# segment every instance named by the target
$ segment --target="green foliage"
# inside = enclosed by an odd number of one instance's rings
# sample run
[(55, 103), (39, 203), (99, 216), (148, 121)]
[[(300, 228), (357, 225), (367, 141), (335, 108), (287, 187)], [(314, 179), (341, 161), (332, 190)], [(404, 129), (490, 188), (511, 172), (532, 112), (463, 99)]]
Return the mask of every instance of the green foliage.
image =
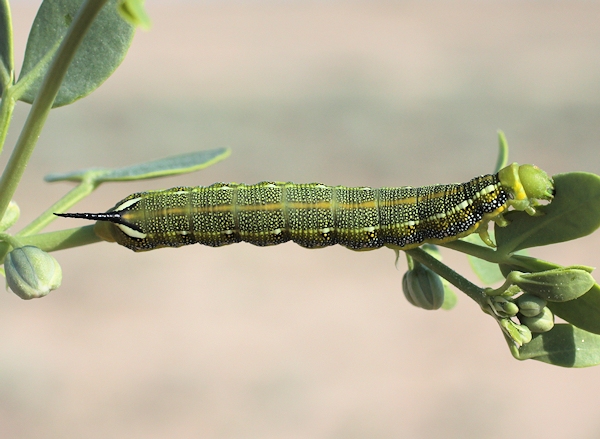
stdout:
[[(62, 274), (57, 262), (48, 252), (100, 242), (92, 225), (46, 233), (39, 233), (56, 218), (54, 213), (63, 213), (104, 183), (147, 179), (197, 171), (228, 157), (230, 151), (224, 148), (187, 154), (115, 169), (97, 168), (47, 176), (46, 181), (74, 181), (77, 186), (48, 208), (33, 221), (15, 234), (7, 233), (19, 217), (19, 210), (12, 198), (51, 108), (72, 103), (95, 90), (116, 70), (126, 54), (133, 37), (134, 27), (149, 28), (150, 21), (143, 7), (143, 0), (43, 0), (31, 30), (19, 79), (15, 83), (11, 16), (8, 0), (0, 0), (0, 153), (4, 145), (16, 100), (32, 103), (31, 111), (0, 179), (0, 264), (0, 273), (6, 276), (9, 287), (23, 299), (43, 296), (59, 285)], [(600, 226), (600, 176), (583, 173), (560, 174), (551, 179), (537, 168), (513, 165), (505, 178), (528, 180), (526, 186), (533, 198), (550, 199), (549, 189), (554, 181), (554, 200), (541, 207), (529, 200), (513, 199), (508, 204), (519, 210), (497, 217), (495, 231), (496, 249), (489, 248), (480, 237), (490, 243), (484, 230), (462, 240), (446, 243), (445, 247), (468, 254), (471, 265), (485, 285), (504, 283), (496, 290), (475, 285), (443, 263), (438, 249), (432, 246), (408, 250), (409, 270), (404, 277), (403, 290), (409, 302), (424, 309), (451, 309), (458, 300), (450, 284), (472, 299), (499, 324), (512, 355), (519, 360), (532, 359), (563, 367), (584, 367), (600, 364), (600, 287), (590, 275), (592, 268), (580, 266), (567, 267), (517, 253), (528, 248), (563, 242), (589, 235)], [(499, 150), (496, 170), (507, 169), (508, 147), (504, 133), (498, 132)], [(562, 317), (567, 323), (554, 324), (555, 316)]]
[[(52, 107), (57, 107), (69, 104), (89, 94), (101, 85), (116, 69), (124, 58), (133, 38), (134, 28), (123, 20), (117, 11), (117, 0), (111, 0), (99, 13), (83, 39), (67, 72)], [(39, 91), (53, 55), (69, 29), (81, 6), (81, 0), (44, 0), (34, 21), (28, 40), (19, 80), (25, 87), (19, 99), (32, 104)]]
[(522, 249), (552, 244), (576, 239), (591, 234), (600, 226), (600, 176), (582, 172), (554, 175), (556, 197), (548, 206), (538, 207), (543, 216), (531, 216), (523, 212), (510, 212), (504, 216), (510, 223), (510, 227), (495, 227), (495, 232), (499, 253), (509, 254)]
[(562, 367), (587, 367), (599, 364), (600, 340), (600, 335), (592, 334), (574, 326), (569, 324), (556, 324), (552, 330), (548, 332), (535, 335), (530, 342), (518, 348), (511, 349), (515, 358), (520, 360), (531, 359)]
[(51, 174), (45, 177), (45, 180), (49, 182), (64, 181), (73, 181), (80, 182), (86, 180), (92, 180), (96, 183), (109, 182), (116, 182), (140, 180), (170, 176), (197, 171), (212, 165), (229, 156), (230, 150), (226, 148), (220, 148), (212, 150), (201, 151), (169, 157), (157, 160), (120, 168), (108, 169), (110, 168), (95, 168), (70, 172), (65, 174)]

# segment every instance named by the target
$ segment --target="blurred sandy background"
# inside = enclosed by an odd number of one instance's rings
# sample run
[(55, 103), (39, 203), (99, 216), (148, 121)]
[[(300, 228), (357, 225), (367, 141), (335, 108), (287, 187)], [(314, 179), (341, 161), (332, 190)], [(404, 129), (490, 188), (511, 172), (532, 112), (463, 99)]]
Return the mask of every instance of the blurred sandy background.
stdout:
[[(496, 324), (463, 295), (455, 311), (426, 312), (408, 305), (401, 292), (402, 262), (396, 271), (392, 251), (357, 253), (340, 248), (309, 251), (291, 244), (268, 248), (238, 245), (217, 249), (199, 246), (137, 254), (108, 243), (56, 253), (64, 272), (63, 287), (45, 299), (27, 302), (5, 292), (0, 299), (0, 438), (324, 438), (331, 439), (560, 437), (595, 438), (600, 434), (600, 368), (570, 370), (512, 359)], [(507, 133), (513, 161), (535, 163), (552, 173), (579, 170), (600, 173), (600, 2), (275, 1), (243, 2), (149, 2), (152, 32), (139, 32), (123, 65), (97, 92), (77, 103), (52, 113), (17, 196), (24, 225), (70, 188), (67, 184), (45, 184), (44, 174), (94, 166), (119, 166), (195, 150), (226, 146), (234, 150), (229, 160), (190, 176), (102, 187), (76, 210), (102, 211), (135, 190), (230, 181), (286, 180), (351, 185), (415, 185), (460, 181), (493, 170), (499, 127)], [(559, 263), (600, 265), (599, 234), (588, 239), (538, 250), (536, 254)], [(32, 2), (13, 5), (18, 54), (20, 58), (36, 6)], [(6, 146), (12, 147), (29, 106), (20, 105)], [(470, 270), (462, 256), (445, 252), (447, 262), (463, 272)], [(53, 228), (76, 227), (80, 222), (61, 219)]]

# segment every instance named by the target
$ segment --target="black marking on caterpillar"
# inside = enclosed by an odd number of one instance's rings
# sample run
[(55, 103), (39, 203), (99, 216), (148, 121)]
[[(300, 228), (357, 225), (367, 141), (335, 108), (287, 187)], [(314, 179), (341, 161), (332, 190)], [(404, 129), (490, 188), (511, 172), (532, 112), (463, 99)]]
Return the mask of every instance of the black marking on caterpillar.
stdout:
[(414, 187), (383, 188), (328, 186), (316, 183), (304, 184), (264, 182), (253, 185), (217, 183), (206, 187), (180, 187), (167, 190), (135, 193), (122, 200), (106, 213), (57, 214), (61, 216), (97, 220), (96, 233), (104, 240), (118, 243), (135, 251), (143, 251), (164, 247), (176, 247), (196, 243), (215, 247), (245, 241), (261, 247), (292, 241), (306, 248), (319, 248), (339, 244), (353, 250), (370, 250), (385, 246), (395, 249), (405, 250), (427, 243), (444, 243), (477, 232), (491, 245), (487, 232), (487, 224), (492, 220), (502, 225), (506, 223), (501, 214), (509, 207), (535, 214), (536, 199), (552, 200), (553, 183), (545, 172), (533, 166), (512, 164), (495, 174), (479, 176), (465, 183)]

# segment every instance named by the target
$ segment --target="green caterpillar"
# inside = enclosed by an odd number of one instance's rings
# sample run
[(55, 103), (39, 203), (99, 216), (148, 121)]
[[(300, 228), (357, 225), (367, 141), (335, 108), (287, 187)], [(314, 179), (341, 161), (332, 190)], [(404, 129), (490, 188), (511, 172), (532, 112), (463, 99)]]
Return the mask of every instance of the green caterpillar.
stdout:
[(501, 215), (509, 206), (535, 215), (537, 200), (552, 200), (554, 191), (552, 179), (543, 171), (532, 165), (518, 165), (514, 163), (491, 175), (483, 175), (461, 184), (382, 188), (330, 186), (315, 183), (307, 184), (264, 182), (253, 185), (217, 183), (206, 187), (179, 187), (162, 191), (152, 191), (132, 194), (105, 213), (87, 213), (57, 214), (61, 216), (97, 220), (95, 231), (104, 240), (117, 243), (135, 251), (144, 251), (164, 247), (176, 247), (196, 243), (216, 247), (243, 241), (260, 246), (276, 245), (290, 240), (306, 248), (319, 248), (339, 244), (353, 250), (368, 250), (384, 247), (405, 250), (427, 243), (445, 243), (478, 231), (487, 244), (493, 245), (487, 234), (487, 224), (492, 220), (501, 225), (507, 224)]

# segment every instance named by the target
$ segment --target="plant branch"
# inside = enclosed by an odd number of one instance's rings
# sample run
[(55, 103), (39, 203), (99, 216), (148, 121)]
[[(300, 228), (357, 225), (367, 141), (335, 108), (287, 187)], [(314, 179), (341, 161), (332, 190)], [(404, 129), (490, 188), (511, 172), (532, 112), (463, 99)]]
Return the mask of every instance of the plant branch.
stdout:
[[(90, 244), (102, 241), (94, 232), (94, 225), (89, 225), (81, 227), (46, 233), (27, 236), (18, 237), (18, 242), (23, 245), (33, 245), (47, 252), (49, 252), (71, 248)], [(8, 243), (4, 242), (0, 242), (0, 254), (6, 254), (8, 247)]]
[(86, 0), (83, 4), (73, 22), (61, 44), (38, 93), (6, 168), (0, 179), (0, 219), (4, 214), (7, 207), (14, 194), (39, 137), (44, 124), (52, 107), (68, 68), (78, 48), (96, 16), (108, 0)]
[(487, 309), (488, 305), (488, 297), (481, 288), (469, 281), (441, 262), (436, 259), (420, 248), (416, 248), (405, 252), (411, 256), (411, 257), (429, 268), (466, 294), (472, 299), (479, 304), (482, 309)]
[(490, 248), (475, 244), (462, 240), (456, 240), (439, 245), (456, 251), (457, 251), (497, 264), (506, 262), (506, 257), (503, 256), (496, 251)]
[(33, 221), (15, 235), (21, 237), (31, 235), (39, 232), (57, 218), (54, 214), (55, 212), (60, 213), (64, 212), (81, 200), (89, 195), (98, 185), (94, 183), (84, 179), (80, 184), (75, 187), (59, 200), (50, 207)]

